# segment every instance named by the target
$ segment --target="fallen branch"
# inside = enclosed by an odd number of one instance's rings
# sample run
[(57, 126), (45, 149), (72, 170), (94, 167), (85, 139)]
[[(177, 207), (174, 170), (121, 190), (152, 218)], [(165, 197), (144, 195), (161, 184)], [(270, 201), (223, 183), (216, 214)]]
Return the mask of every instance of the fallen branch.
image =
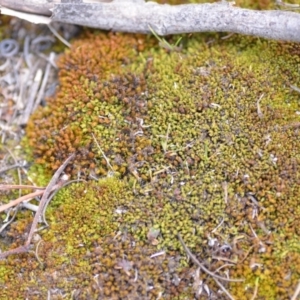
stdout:
[(152, 2), (148, 2), (134, 3), (130, 1), (113, 2), (107, 3), (87, 3), (75, 4), (66, 3), (54, 5), (52, 17), (52, 21), (57, 21), (87, 26), (116, 31), (131, 32), (150, 33), (149, 26), (159, 35), (178, 34), (196, 32), (232, 32), (280, 40), (300, 41), (300, 14), (294, 12), (280, 11), (258, 11), (245, 9), (234, 7), (229, 3), (225, 2), (201, 4), (190, 4), (173, 6), (171, 5), (162, 5)]
[(59, 182), (57, 185), (57, 181), (58, 181), (60, 176), (70, 161), (74, 158), (75, 154), (72, 154), (72, 155), (68, 157), (55, 173), (44, 191), (38, 191), (39, 193), (43, 192), (43, 195), (39, 204), (39, 206), (32, 223), (30, 231), (28, 235), (28, 237), (24, 245), (20, 246), (15, 249), (9, 250), (0, 254), (0, 259), (3, 259), (10, 255), (15, 254), (19, 254), (23, 253), (28, 252), (29, 248), (33, 235), (35, 231), (40, 217), (43, 212), (46, 203), (50, 195), (55, 189), (55, 187), (59, 185)]
[(197, 32), (227, 32), (251, 35), (277, 40), (300, 41), (300, 13), (276, 10), (264, 11), (260, 11), (245, 9), (234, 7), (232, 2), (228, 2), (224, 1), (216, 3), (178, 5), (158, 4), (152, 1), (146, 2), (142, 0), (122, 0), (106, 1), (100, 0), (96, 2), (91, 0), (66, 0), (62, 3), (37, 0), (0, 0), (0, 4), (4, 6), (3, 14), (5, 11), (6, 7), (26, 11), (36, 12), (38, 17), (42, 14), (50, 16), (52, 23), (56, 21), (115, 31), (141, 33), (151, 33), (150, 27), (159, 35), (179, 34)]

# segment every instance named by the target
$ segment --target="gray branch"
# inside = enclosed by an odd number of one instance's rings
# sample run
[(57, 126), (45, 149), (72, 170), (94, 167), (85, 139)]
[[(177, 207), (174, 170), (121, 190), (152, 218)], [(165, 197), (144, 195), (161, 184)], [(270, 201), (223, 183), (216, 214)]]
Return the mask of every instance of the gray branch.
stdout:
[(252, 10), (235, 7), (229, 2), (223, 1), (218, 3), (208, 4), (165, 5), (158, 4), (153, 2), (146, 2), (143, 0), (101, 0), (0, 0), (0, 4), (4, 6), (16, 9), (18, 6), (22, 6), (22, 10), (42, 14), (51, 15), (52, 21), (56, 21), (115, 31), (142, 33), (151, 33), (150, 28), (160, 35), (176, 34), (196, 32), (224, 32), (239, 33), (247, 35), (252, 35), (277, 40), (300, 41), (300, 13), (279, 10), (261, 11)]
[(56, 4), (54, 8), (52, 17), (53, 21), (58, 21), (116, 31), (150, 33), (149, 26), (157, 33), (161, 35), (196, 32), (231, 32), (257, 36), (278, 40), (286, 40), (300, 42), (300, 14), (294, 12), (280, 11), (258, 11), (234, 7), (226, 2), (207, 4), (166, 5), (162, 5), (152, 2), (146, 2), (134, 3), (126, 0), (117, 2), (88, 4), (84, 3), (74, 4)]
[(152, 2), (144, 2), (134, 3), (125, 0), (117, 2), (85, 4), (87, 3), (71, 4), (58, 4), (54, 6), (52, 20), (116, 31), (146, 33), (150, 33), (149, 26), (160, 35), (176, 34), (196, 32), (230, 32), (263, 37), (278, 40), (300, 41), (300, 13), (281, 11), (258, 11), (234, 7), (230, 3), (224, 2), (209, 4), (190, 4), (173, 6), (171, 5), (162, 5)]

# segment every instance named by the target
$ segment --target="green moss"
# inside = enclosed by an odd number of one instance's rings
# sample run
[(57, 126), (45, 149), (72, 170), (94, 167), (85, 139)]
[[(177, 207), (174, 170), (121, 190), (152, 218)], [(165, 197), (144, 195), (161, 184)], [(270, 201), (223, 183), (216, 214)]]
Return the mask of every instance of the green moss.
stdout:
[(8, 268), (4, 265), (0, 265), (0, 272), (1, 284), (5, 284), (3, 283), (7, 280), (9, 273), (11, 273), (10, 269), (9, 271)]
[[(254, 0), (238, 0), (234, 2), (237, 7), (249, 8), (254, 9), (274, 9), (275, 7), (274, 1), (268, 0), (258, 0), (260, 1)], [(220, 2), (216, 0), (208, 0), (210, 1), (204, 0), (153, 0), (156, 2), (162, 4), (171, 4), (175, 5), (182, 4), (188, 4), (192, 3), (196, 4), (203, 3), (203, 4), (207, 3), (211, 3)], [(289, 1), (289, 3), (294, 3), (294, 4), (298, 3), (294, 0), (295, 1)]]
[[(221, 267), (228, 258), (238, 263), (230, 269), (230, 277), (246, 278), (244, 283), (228, 284), (228, 288), (237, 299), (251, 298), (257, 277), (259, 281), (258, 296), (264, 299), (268, 297), (283, 298), (292, 293), (300, 272), (291, 266), (297, 266), (300, 258), (296, 238), (299, 234), (300, 222), (298, 207), (299, 191), (299, 135), (298, 128), (299, 94), (289, 88), (291, 84), (299, 86), (299, 45), (267, 41), (250, 37), (234, 36), (227, 40), (218, 40), (216, 34), (213, 44), (205, 42), (213, 35), (197, 35), (187, 40), (182, 52), (171, 52), (159, 48), (156, 41), (148, 37), (116, 34), (98, 34), (78, 40), (60, 61), (60, 88), (55, 98), (51, 99), (48, 106), (39, 110), (33, 117), (27, 127), (27, 134), (36, 162), (49, 172), (56, 169), (70, 153), (76, 152), (76, 160), (65, 170), (75, 178), (93, 178), (97, 180), (73, 184), (59, 192), (47, 210), (47, 218), (52, 228), (43, 231), (39, 254), (46, 270), (38, 274), (44, 278), (57, 269), (67, 278), (76, 278), (73, 283), (69, 280), (54, 283), (69, 295), (77, 284), (83, 298), (94, 297), (112, 298), (123, 294), (122, 285), (131, 286), (124, 297), (157, 298), (160, 294), (166, 299), (193, 297), (200, 288), (194, 287), (196, 267), (187, 262), (177, 236), (178, 232), (194, 254), (213, 271)], [(200, 276), (215, 293), (219, 289), (205, 273)], [(160, 259), (148, 259), (157, 251), (166, 251)], [(147, 285), (141, 288), (146, 279)]]
[[(71, 255), (78, 250), (73, 248), (75, 244), (79, 247), (78, 251), (82, 251), (82, 247), (89, 249), (93, 242), (97, 240), (101, 237), (116, 231), (117, 227), (114, 221), (114, 211), (117, 207), (123, 186), (122, 182), (115, 178), (110, 178), (87, 185), (79, 183), (73, 184), (70, 188), (62, 189), (55, 198), (48, 212), (52, 226), (52, 230), (45, 235), (45, 239), (50, 241), (63, 238), (63, 241), (66, 246), (66, 254)], [(60, 232), (67, 232), (64, 236), (60, 238)]]

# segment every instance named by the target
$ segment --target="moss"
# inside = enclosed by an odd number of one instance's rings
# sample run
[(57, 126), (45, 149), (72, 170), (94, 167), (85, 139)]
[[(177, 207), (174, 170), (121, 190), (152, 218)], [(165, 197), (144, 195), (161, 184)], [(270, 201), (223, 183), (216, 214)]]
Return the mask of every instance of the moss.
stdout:
[[(50, 168), (55, 169), (68, 154), (76, 151), (78, 164), (76, 162), (72, 168), (75, 175), (79, 170), (84, 173), (86, 169), (94, 174), (102, 175), (110, 171), (108, 163), (104, 159), (102, 152), (112, 151), (112, 158), (118, 161), (113, 170), (124, 174), (124, 163), (133, 155), (132, 147), (144, 148), (151, 143), (142, 137), (136, 136), (131, 132), (132, 138), (125, 136), (128, 130), (132, 130), (126, 125), (136, 113), (132, 108), (136, 101), (142, 104), (143, 83), (146, 79), (134, 75), (126, 67), (139, 52), (139, 48), (143, 49), (145, 42), (142, 38), (137, 37), (123, 38), (114, 35), (109, 40), (103, 35), (96, 35), (95, 47), (100, 50), (92, 57), (84, 57), (85, 53), (92, 53), (88, 43), (84, 47), (70, 54), (69, 58), (65, 57), (61, 62), (61, 85), (66, 87), (61, 89), (60, 96), (52, 101), (52, 106), (57, 106), (58, 110), (54, 112), (48, 107), (37, 113), (35, 119), (28, 124), (28, 135), (30, 139), (30, 144), (33, 148), (37, 142), (34, 128), (39, 125), (41, 118), (47, 118), (46, 123), (41, 126), (41, 134), (37, 135), (38, 140), (43, 140), (43, 144), (38, 143), (34, 150), (41, 157), (37, 162), (42, 164), (46, 163)], [(123, 77), (117, 74), (111, 79), (115, 67), (123, 69)], [(78, 67), (78, 59), (84, 64), (88, 62), (88, 68)], [(66, 120), (64, 108), (59, 108), (63, 102), (68, 111)], [(72, 71), (72, 79), (67, 75)], [(117, 49), (122, 49), (119, 54)], [(76, 81), (80, 86), (75, 86)], [(95, 167), (98, 162), (98, 168)]]
[[(231, 278), (244, 277), (246, 282), (236, 284), (230, 283), (227, 287), (234, 296), (240, 299), (249, 299), (253, 294), (255, 283), (259, 277), (258, 297), (264, 299), (289, 297), (295, 286), (300, 273), (294, 266), (299, 265), (299, 249), (296, 238), (299, 234), (299, 170), (298, 94), (289, 88), (291, 84), (299, 87), (299, 45), (267, 41), (250, 37), (234, 36), (227, 40), (218, 39), (216, 35), (196, 35), (188, 39), (181, 52), (172, 52), (159, 48), (154, 39), (136, 35), (108, 34), (99, 33), (79, 40), (60, 60), (60, 88), (55, 98), (51, 99), (48, 106), (39, 110), (32, 118), (27, 128), (27, 134), (37, 165), (42, 166), (49, 172), (57, 168), (71, 152), (76, 152), (76, 160), (65, 170), (75, 178), (93, 178), (97, 180), (73, 184), (59, 192), (47, 210), (47, 218), (52, 227), (40, 233), (42, 240), (37, 252), (43, 265), (38, 267), (31, 263), (37, 278), (44, 283), (50, 275), (52, 281), (44, 287), (54, 286), (69, 295), (73, 291), (78, 299), (114, 297), (156, 299), (160, 295), (166, 299), (180, 299), (196, 297), (203, 279), (215, 294), (219, 289), (206, 274), (200, 274), (198, 280), (196, 267), (186, 260), (177, 236), (179, 232), (189, 248), (213, 271), (224, 265), (227, 258), (237, 263), (228, 269)], [(164, 254), (153, 260), (148, 257), (163, 250)], [(28, 282), (30, 276), (26, 272), (24, 282)], [(24, 261), (30, 261), (30, 256), (24, 256)], [(39, 291), (44, 296), (47, 289)], [(215, 41), (206, 43), (213, 36)], [(32, 290), (37, 284), (31, 283)]]
[[(45, 235), (45, 239), (51, 241), (63, 238), (63, 241), (67, 248), (66, 253), (71, 256), (76, 250), (73, 245), (78, 245), (79, 249), (83, 247), (89, 249), (93, 242), (101, 237), (116, 231), (117, 227), (114, 221), (113, 211), (117, 209), (119, 198), (122, 193), (123, 183), (117, 179), (113, 178), (109, 178), (89, 185), (83, 184), (73, 184), (70, 188), (61, 190), (58, 194), (49, 211), (50, 217), (49, 221), (51, 221), (53, 230), (49, 231), (49, 233)], [(61, 232), (68, 232), (64, 237), (56, 237)]]
[[(234, 2), (237, 7), (239, 7), (248, 8), (261, 10), (264, 9), (274, 9), (275, 7), (274, 1), (268, 0), (258, 0), (260, 1), (254, 0), (256, 1), (250, 0), (238, 0)], [(210, 1), (202, 0), (155, 0), (155, 2), (162, 4), (171, 4), (175, 5), (182, 4), (191, 4), (189, 3), (197, 4), (202, 3), (200, 4), (220, 2), (216, 0), (208, 0)], [(293, 3), (295, 4), (298, 2), (294, 1), (289, 1), (289, 3)]]

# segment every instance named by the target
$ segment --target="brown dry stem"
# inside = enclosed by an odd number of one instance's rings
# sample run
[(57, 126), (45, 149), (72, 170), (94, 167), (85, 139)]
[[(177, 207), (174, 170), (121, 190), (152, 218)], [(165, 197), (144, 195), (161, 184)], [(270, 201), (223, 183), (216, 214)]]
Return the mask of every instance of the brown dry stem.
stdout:
[(0, 206), (0, 212), (2, 212), (12, 207), (17, 205), (22, 202), (30, 200), (36, 197), (41, 196), (44, 192), (44, 190), (40, 190), (42, 191), (36, 191), (32, 193), (22, 196), (6, 204)]
[(179, 241), (180, 241), (184, 249), (193, 262), (197, 265), (206, 273), (214, 278), (216, 278), (220, 280), (231, 282), (242, 282), (245, 280), (243, 279), (231, 279), (220, 276), (214, 273), (209, 270), (202, 264), (199, 261), (192, 253), (186, 245), (180, 235), (179, 233), (178, 235)]
[(7, 252), (0, 253), (0, 259), (3, 259), (10, 255), (15, 254), (19, 254), (28, 252), (29, 248), (33, 235), (35, 231), (40, 217), (43, 211), (49, 197), (51, 193), (60, 187), (60, 183), (57, 184), (58, 179), (59, 181), (60, 176), (70, 161), (74, 158), (75, 154), (71, 154), (58, 169), (55, 173), (47, 186), (45, 190), (36, 192), (34, 193), (39, 193), (43, 194), (43, 195), (39, 204), (39, 206), (34, 218), (28, 237), (24, 245), (18, 247), (14, 249), (6, 251)]
[(234, 299), (231, 295), (226, 289), (219, 281), (220, 280), (231, 282), (242, 282), (245, 280), (243, 279), (232, 279), (223, 277), (216, 274), (212, 272), (208, 269), (201, 263), (199, 261), (192, 253), (186, 245), (180, 235), (179, 233), (178, 236), (179, 240), (188, 256), (190, 257), (193, 262), (197, 265), (207, 274), (213, 278), (213, 279), (216, 283), (227, 296), (228, 298), (232, 300)]
[(17, 189), (32, 189), (43, 190), (47, 187), (39, 187), (31, 185), (16, 185), (6, 184), (8, 185), (4, 184), (0, 184), (0, 190), (4, 190)]

